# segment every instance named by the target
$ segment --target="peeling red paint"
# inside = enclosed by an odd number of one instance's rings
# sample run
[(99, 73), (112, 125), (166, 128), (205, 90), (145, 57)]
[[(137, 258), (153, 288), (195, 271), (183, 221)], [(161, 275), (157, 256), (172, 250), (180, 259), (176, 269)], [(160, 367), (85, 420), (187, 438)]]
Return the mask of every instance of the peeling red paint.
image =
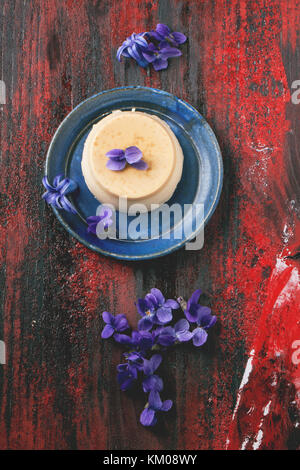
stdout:
[(300, 371), (299, 365), (293, 363), (292, 359), (294, 342), (300, 338), (300, 279), (298, 267), (280, 256), (273, 271), (268, 290), (268, 296), (261, 319), (258, 324), (258, 333), (253, 345), (238, 394), (238, 398), (235, 410), (227, 444), (229, 449), (266, 449), (270, 450), (279, 449), (287, 449), (290, 438), (299, 425), (300, 412), (299, 403), (300, 389), (299, 385)]

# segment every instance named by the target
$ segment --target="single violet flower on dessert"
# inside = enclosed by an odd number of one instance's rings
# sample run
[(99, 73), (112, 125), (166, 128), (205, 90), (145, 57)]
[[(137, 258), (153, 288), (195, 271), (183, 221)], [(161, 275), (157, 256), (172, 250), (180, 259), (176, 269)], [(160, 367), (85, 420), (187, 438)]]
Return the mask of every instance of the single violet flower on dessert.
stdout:
[(115, 316), (106, 311), (104, 311), (102, 315), (103, 320), (106, 324), (102, 332), (101, 337), (105, 339), (111, 337), (114, 333), (115, 332), (120, 332), (124, 331), (129, 328), (129, 325), (125, 315), (124, 314), (120, 314)]
[(76, 190), (78, 186), (77, 183), (69, 178), (64, 178), (64, 174), (58, 174), (54, 179), (52, 184), (50, 184), (47, 176), (43, 176), (42, 182), (46, 190), (42, 197), (47, 203), (58, 209), (62, 209), (73, 214), (77, 214), (76, 210), (66, 196)]
[(135, 146), (130, 146), (125, 149), (125, 151), (121, 149), (113, 149), (107, 152), (106, 155), (109, 159), (106, 165), (107, 168), (114, 171), (120, 171), (124, 169), (127, 163), (131, 166), (139, 170), (145, 170), (149, 167), (146, 162), (142, 160), (143, 155), (141, 150)]
[(179, 32), (172, 32), (168, 26), (164, 24), (159, 23), (156, 27), (156, 30), (148, 33), (146, 34), (149, 36), (160, 42), (166, 41), (173, 46), (177, 47), (185, 42), (187, 38), (183, 33)]
[(146, 33), (134, 33), (129, 36), (118, 49), (117, 52), (117, 58), (120, 62), (122, 56), (129, 58), (133, 58), (137, 62), (140, 67), (146, 67), (148, 64), (147, 60), (143, 57), (142, 52), (148, 48), (148, 44), (144, 36)]
[[(99, 215), (93, 216), (88, 217), (86, 221), (88, 225), (87, 230), (88, 233), (97, 234), (97, 226), (98, 228), (98, 234), (100, 230), (101, 232), (109, 227), (113, 223), (112, 216), (113, 213), (111, 209), (105, 206), (102, 206)], [(100, 224), (99, 226), (97, 225)]]
[(177, 57), (182, 55), (181, 51), (175, 47), (173, 47), (168, 44), (162, 44), (162, 47), (156, 46), (152, 43), (150, 43), (147, 50), (143, 52), (143, 55), (146, 60), (153, 65), (153, 68), (157, 71), (165, 69), (168, 67), (168, 59), (173, 57)]
[(159, 411), (169, 411), (173, 404), (172, 400), (167, 400), (162, 402), (158, 391), (152, 390), (149, 395), (148, 402), (145, 407), (140, 416), (140, 421), (142, 425), (147, 426), (154, 426), (157, 421), (156, 413)]

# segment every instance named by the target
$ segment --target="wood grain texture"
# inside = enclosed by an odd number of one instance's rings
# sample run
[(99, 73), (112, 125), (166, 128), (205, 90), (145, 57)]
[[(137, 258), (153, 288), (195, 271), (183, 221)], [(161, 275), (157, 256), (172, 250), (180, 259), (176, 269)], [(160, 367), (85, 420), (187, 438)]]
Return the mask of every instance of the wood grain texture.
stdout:
[[(292, 340), (299, 336), (299, 285), (290, 284), (291, 272), (299, 269), (299, 257), (285, 258), (299, 253), (299, 129), (300, 107), (290, 103), (290, 84), (300, 77), (299, 37), (300, 23), (300, 4), (298, 0), (151, 0), (65, 0), (2, 0), (0, 4), (1, 77), (7, 85), (7, 104), (1, 107), (0, 185), (1, 189), (0, 284), (0, 337), (7, 345), (7, 364), (0, 367), (0, 449), (219, 449), (255, 445), (261, 448), (299, 448), (300, 440), (297, 425), (299, 414), (300, 371), (289, 360)], [(205, 233), (205, 247), (199, 252), (179, 251), (165, 258), (152, 261), (129, 263), (103, 258), (83, 247), (67, 234), (41, 199), (41, 181), (47, 148), (58, 125), (73, 107), (96, 92), (122, 85), (145, 85), (164, 89), (190, 102), (205, 116), (217, 135), (224, 158), (224, 187), (219, 205)], [(127, 313), (133, 325), (138, 320), (133, 300), (155, 286), (161, 288), (167, 296), (181, 295), (186, 297), (199, 286), (211, 295), (210, 303), (219, 321), (207, 344), (199, 352), (187, 347), (170, 353), (164, 367), (166, 398), (172, 398), (177, 405), (157, 428), (143, 429), (137, 421), (145, 398), (119, 392), (114, 369), (123, 351), (112, 343), (100, 341), (101, 312)], [(151, 29), (158, 22), (164, 22), (174, 29), (185, 32), (190, 40), (183, 47), (183, 57), (172, 61), (167, 71), (146, 73), (128, 60), (119, 64), (115, 58), (116, 49), (131, 32)], [(254, 376), (233, 415), (249, 352), (255, 348), (258, 359), (264, 350), (274, 355), (278, 338), (284, 361), (271, 361), (261, 370), (259, 360), (254, 363)], [(266, 404), (270, 402), (272, 423), (264, 423), (262, 439), (258, 442), (257, 435)], [(273, 308), (285, 285), (289, 296), (272, 317)], [(274, 371), (280, 372), (280, 388), (264, 386)], [(285, 423), (280, 429), (280, 440), (274, 430), (276, 419)], [(278, 260), (285, 264), (286, 276), (277, 272)], [(292, 337), (281, 333), (289, 329), (293, 331)], [(248, 420), (252, 405), (256, 415)]]

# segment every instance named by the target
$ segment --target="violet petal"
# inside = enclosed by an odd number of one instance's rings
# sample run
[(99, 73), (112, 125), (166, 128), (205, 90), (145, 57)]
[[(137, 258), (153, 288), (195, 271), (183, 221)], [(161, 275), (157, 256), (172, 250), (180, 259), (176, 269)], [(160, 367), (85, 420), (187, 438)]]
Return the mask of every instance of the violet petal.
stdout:
[(156, 33), (158, 33), (161, 37), (165, 37), (170, 35), (171, 32), (169, 27), (166, 24), (158, 23), (156, 27)]
[(114, 159), (110, 159), (106, 164), (106, 167), (111, 170), (115, 171), (119, 171), (124, 169), (126, 165), (126, 161), (125, 159), (120, 161)]
[(148, 399), (149, 405), (149, 406), (155, 410), (160, 410), (162, 405), (162, 402), (159, 393), (156, 391), (151, 391), (149, 395), (149, 401)]
[(145, 161), (141, 160), (135, 163), (132, 163), (131, 166), (138, 170), (145, 170), (148, 168), (148, 164)]
[(148, 331), (152, 328), (153, 324), (153, 323), (149, 317), (146, 316), (139, 320), (138, 325), (138, 329), (141, 331)]
[(172, 407), (173, 405), (173, 401), (171, 400), (165, 400), (162, 404), (161, 408), (160, 409), (161, 411), (165, 411), (165, 412), (169, 411)]
[(184, 332), (188, 330), (190, 325), (186, 319), (181, 319), (175, 324), (174, 329), (176, 333), (180, 333)]
[(149, 375), (144, 379), (143, 384), (143, 390), (145, 393), (149, 393), (150, 391), (154, 390), (159, 392), (163, 390), (163, 382), (161, 378), (159, 376), (155, 375)]
[(131, 147), (126, 148), (125, 153), (125, 157), (128, 163), (131, 164), (137, 162), (138, 162), (142, 159), (143, 155), (141, 151), (138, 147), (134, 146), (129, 146)]
[(101, 334), (101, 337), (104, 339), (106, 339), (112, 336), (114, 332), (114, 329), (111, 325), (107, 324), (106, 324)]
[(163, 306), (165, 302), (165, 298), (160, 290), (156, 288), (152, 288), (150, 292), (155, 298), (158, 305)]
[(179, 307), (179, 303), (172, 299), (167, 299), (164, 304), (164, 307), (168, 307), (174, 310), (178, 309)]
[(112, 314), (106, 311), (105, 310), (102, 314), (102, 319), (103, 317), (104, 322), (110, 324), (112, 322), (113, 318), (114, 318)]
[(160, 49), (160, 56), (162, 59), (166, 59), (174, 57), (177, 57), (182, 55), (182, 52), (178, 49), (175, 47), (167, 46)]
[(153, 62), (153, 66), (156, 71), (162, 70), (167, 68), (168, 67), (168, 63), (167, 59), (159, 58)]
[(155, 423), (155, 412), (154, 410), (149, 408), (145, 408), (142, 412), (140, 416), (140, 421), (143, 426), (153, 426)]
[(107, 157), (111, 159), (120, 159), (125, 158), (125, 154), (123, 150), (121, 149), (112, 149), (105, 154), (106, 156)]
[(172, 314), (172, 312), (170, 308), (160, 307), (157, 311), (156, 315), (157, 315), (158, 320), (162, 323), (165, 324), (171, 321), (173, 317)]
[(193, 332), (187, 331), (183, 331), (185, 332), (181, 332), (177, 333), (177, 337), (180, 342), (186, 342), (190, 340), (193, 336)]
[(193, 333), (193, 344), (198, 347), (203, 345), (207, 340), (208, 335), (206, 331), (204, 329), (200, 328), (196, 328)]

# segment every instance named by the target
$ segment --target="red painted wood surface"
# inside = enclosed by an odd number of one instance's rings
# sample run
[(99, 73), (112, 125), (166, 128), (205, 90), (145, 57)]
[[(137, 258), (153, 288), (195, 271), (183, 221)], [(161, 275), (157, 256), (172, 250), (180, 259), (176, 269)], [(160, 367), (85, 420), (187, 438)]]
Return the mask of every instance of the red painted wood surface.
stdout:
[[(299, 417), (300, 367), (292, 361), (294, 340), (300, 340), (299, 275), (299, 255), (300, 105), (291, 104), (291, 83), (300, 78), (300, 2), (296, 0), (154, 0), (150, 1), (134, 0), (46, 0), (40, 1), (2, 0), (0, 6), (1, 77), (7, 85), (7, 103), (1, 107), (1, 169), (0, 306), (0, 337), (7, 345), (7, 365), (0, 365), (0, 449), (283, 449), (300, 447)], [(41, 198), (41, 180), (47, 147), (56, 128), (69, 111), (82, 100), (101, 90), (129, 84), (140, 84), (164, 89), (190, 102), (206, 117), (218, 136), (224, 159), (224, 188), (219, 206), (206, 230), (204, 247), (200, 252), (180, 251), (162, 259), (131, 264), (104, 258), (81, 246), (65, 232)], [(212, 295), (211, 305), (219, 321), (206, 346), (198, 351), (188, 347), (171, 352), (163, 371), (167, 381), (167, 396), (175, 400), (176, 408), (153, 430), (141, 428), (138, 421), (144, 398), (119, 392), (114, 369), (123, 352), (116, 345), (101, 341), (101, 311), (106, 309), (116, 313), (128, 313), (132, 322), (137, 320), (133, 299), (155, 286), (160, 287), (168, 296), (181, 295), (186, 297), (199, 286)], [(183, 47), (183, 57), (173, 61), (166, 71), (146, 73), (130, 62), (118, 63), (115, 58), (116, 48), (131, 32), (151, 29), (159, 21), (188, 34), (189, 40)]]

